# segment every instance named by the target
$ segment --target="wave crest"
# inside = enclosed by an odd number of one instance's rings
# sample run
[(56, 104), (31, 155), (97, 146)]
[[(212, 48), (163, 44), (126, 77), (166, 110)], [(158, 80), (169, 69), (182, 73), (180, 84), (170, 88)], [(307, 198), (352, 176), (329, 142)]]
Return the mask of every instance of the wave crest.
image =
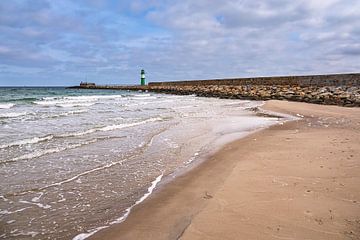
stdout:
[(35, 137), (27, 139), (25, 139), (9, 143), (9, 144), (0, 145), (0, 149), (2, 149), (14, 146), (20, 146), (28, 144), (33, 144), (44, 141), (47, 141), (53, 138), (55, 136), (51, 135), (46, 135), (48, 136), (40, 137)]
[(12, 103), (8, 103), (4, 104), (5, 103), (1, 104), (0, 105), (0, 109), (9, 109), (15, 106), (16, 105)]

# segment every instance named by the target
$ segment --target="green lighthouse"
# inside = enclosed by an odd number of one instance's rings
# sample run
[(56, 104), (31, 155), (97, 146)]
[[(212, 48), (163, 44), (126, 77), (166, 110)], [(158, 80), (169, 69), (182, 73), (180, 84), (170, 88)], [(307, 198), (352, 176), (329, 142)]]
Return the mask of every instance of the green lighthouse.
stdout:
[(141, 71), (141, 84), (142, 86), (145, 85), (145, 72), (143, 68)]

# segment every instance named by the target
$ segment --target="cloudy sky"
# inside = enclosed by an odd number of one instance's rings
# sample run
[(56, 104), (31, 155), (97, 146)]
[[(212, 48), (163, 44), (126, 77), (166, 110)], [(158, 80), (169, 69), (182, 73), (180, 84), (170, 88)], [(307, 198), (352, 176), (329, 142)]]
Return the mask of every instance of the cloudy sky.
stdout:
[(75, 1), (69, 0), (1, 0), (0, 5), (0, 85), (74, 85), (86, 79), (97, 83), (134, 84), (139, 82), (139, 74), (141, 67), (147, 71), (147, 81), (157, 81), (238, 77), (349, 72), (360, 72), (360, 0), (354, 0), (169, 0), (79, 0)]

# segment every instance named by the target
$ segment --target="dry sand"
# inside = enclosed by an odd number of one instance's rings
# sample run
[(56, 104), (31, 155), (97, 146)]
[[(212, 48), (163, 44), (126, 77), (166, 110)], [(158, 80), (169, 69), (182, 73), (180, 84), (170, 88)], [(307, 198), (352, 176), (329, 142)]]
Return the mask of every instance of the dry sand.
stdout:
[(179, 177), (165, 186), (142, 204), (135, 207), (126, 221), (99, 232), (89, 239), (247, 239), (360, 239), (360, 108), (349, 108), (280, 101), (268, 101), (263, 108), (268, 110), (304, 116), (301, 120), (274, 126), (227, 145), (212, 157), (188, 173)]

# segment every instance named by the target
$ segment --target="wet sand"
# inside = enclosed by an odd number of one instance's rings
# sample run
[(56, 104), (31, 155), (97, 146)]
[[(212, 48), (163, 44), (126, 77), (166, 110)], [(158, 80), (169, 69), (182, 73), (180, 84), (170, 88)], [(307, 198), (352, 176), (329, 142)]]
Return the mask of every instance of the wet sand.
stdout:
[(126, 221), (94, 234), (90, 239), (360, 239), (360, 108), (349, 108), (280, 101), (268, 101), (263, 109), (300, 116), (301, 120), (274, 126), (227, 145), (209, 159), (186, 174), (177, 178), (157, 191), (142, 204), (135, 207)]

